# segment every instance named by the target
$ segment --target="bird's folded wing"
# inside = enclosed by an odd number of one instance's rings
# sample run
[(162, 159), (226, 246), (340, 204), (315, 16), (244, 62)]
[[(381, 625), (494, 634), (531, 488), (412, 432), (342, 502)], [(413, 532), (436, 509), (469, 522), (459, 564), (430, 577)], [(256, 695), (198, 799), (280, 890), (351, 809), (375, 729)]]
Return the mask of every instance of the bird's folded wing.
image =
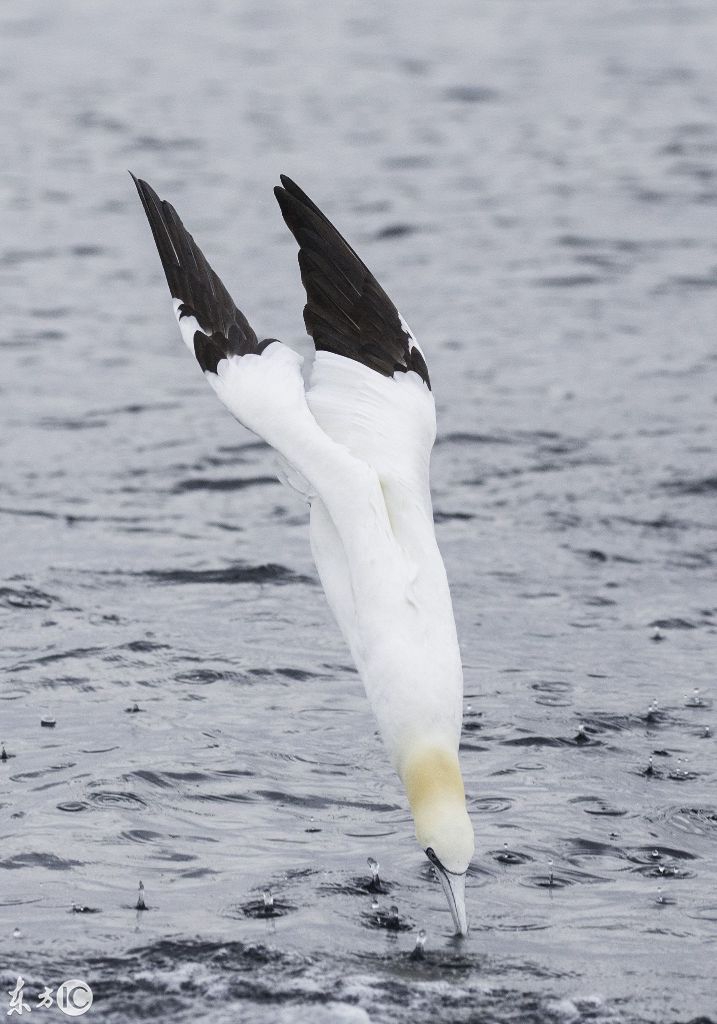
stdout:
[(317, 350), (307, 401), (319, 425), (334, 439), (374, 467), (381, 480), (391, 513), (391, 504), (398, 505), (414, 495), (430, 513), (428, 474), (430, 454), (436, 433), (435, 409), (425, 358), (406, 322), (358, 255), (305, 193), (290, 179), (283, 175), (275, 193), (285, 220), (300, 246), (298, 259), (307, 298), (304, 314), (305, 324)]

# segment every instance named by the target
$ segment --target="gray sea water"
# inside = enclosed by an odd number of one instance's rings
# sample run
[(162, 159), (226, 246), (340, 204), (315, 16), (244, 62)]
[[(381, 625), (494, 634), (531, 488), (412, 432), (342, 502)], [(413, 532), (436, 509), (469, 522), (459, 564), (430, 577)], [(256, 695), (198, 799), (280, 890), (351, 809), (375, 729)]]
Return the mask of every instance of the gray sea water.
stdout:
[[(329, 3), (7, 0), (0, 8), (0, 293), (0, 638), (0, 1017), (20, 975), (31, 1006), (42, 988), (80, 977), (94, 989), (93, 1021), (475, 1024), (639, 1024), (717, 1019), (717, 812), (714, 687), (717, 662), (717, 354), (717, 8), (709, 0), (491, 1)], [(306, 510), (275, 481), (270, 454), (221, 409), (179, 340), (161, 270), (127, 167), (169, 196), (260, 335), (276, 335), (308, 354), (295, 249), (270, 192), (281, 171), (292, 175), (351, 239), (408, 319), (426, 351), (440, 416), (433, 468), (437, 530), (451, 581), (467, 676), (463, 762), (478, 847), (467, 890), (472, 932), (456, 942), (443, 896), (414, 840), (407, 807), (320, 589), (309, 553)], [(373, 911), (366, 857), (379, 859), (385, 890)], [(418, 928), (427, 929), (425, 959), (410, 959)], [(275, 899), (275, 917), (256, 916), (267, 886)], [(406, 930), (381, 927), (393, 903)], [(57, 1008), (32, 1010), (32, 1020), (65, 1019)], [(148, 911), (134, 910), (141, 878)]]

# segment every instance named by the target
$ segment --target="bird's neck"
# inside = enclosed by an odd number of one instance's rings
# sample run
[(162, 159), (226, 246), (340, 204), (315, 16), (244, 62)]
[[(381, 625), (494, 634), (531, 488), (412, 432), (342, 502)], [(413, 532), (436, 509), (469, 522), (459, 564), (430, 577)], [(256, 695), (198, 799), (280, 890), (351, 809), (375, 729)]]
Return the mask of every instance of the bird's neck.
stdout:
[(439, 810), (455, 809), (465, 811), (465, 795), (463, 781), (456, 751), (447, 746), (437, 745), (412, 749), (405, 757), (399, 769), (399, 773), (404, 784), (415, 823), (417, 837), (420, 843), (427, 836), (430, 825)]

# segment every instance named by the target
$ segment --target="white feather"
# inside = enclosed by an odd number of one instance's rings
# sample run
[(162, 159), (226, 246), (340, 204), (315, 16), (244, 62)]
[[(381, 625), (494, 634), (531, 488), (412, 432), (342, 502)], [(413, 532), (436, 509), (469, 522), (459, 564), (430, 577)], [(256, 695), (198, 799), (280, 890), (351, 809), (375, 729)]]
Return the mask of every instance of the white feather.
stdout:
[(407, 335), (409, 344), (409, 351), (411, 351), (415, 348), (424, 356), (423, 350), (418, 343), (411, 329), (399, 311), (397, 311), (402, 328), (405, 334)]
[(386, 377), (358, 362), (329, 352), (319, 351), (314, 362), (307, 402), (318, 423), (328, 435), (374, 468), (380, 479), (392, 525), (401, 542), (411, 547), (410, 538), (420, 526), (416, 543), (422, 543), (426, 524), (433, 537), (433, 525), (429, 478), (429, 460), (436, 433), (435, 405), (432, 394), (415, 372), (398, 373), (393, 377)]
[(193, 356), (195, 355), (194, 340), (194, 336), (197, 331), (204, 331), (204, 329), (193, 316), (180, 316), (179, 310), (182, 305), (182, 300), (174, 298), (172, 300), (174, 313), (178, 323), (183, 341)]
[(432, 395), (414, 372), (387, 379), (353, 360), (323, 352), (317, 355), (308, 405), (301, 373), (301, 356), (280, 343), (273, 343), (260, 355), (232, 356), (219, 362), (217, 374), (205, 373), (216, 393), (237, 419), (269, 443), (317, 496), (311, 511), (311, 539), (318, 570), (330, 605), (355, 660), (385, 742), (397, 769), (412, 746), (433, 742), (457, 748), (461, 720), (462, 675), (449, 589), (433, 528), (427, 463), (435, 434), (435, 414)]

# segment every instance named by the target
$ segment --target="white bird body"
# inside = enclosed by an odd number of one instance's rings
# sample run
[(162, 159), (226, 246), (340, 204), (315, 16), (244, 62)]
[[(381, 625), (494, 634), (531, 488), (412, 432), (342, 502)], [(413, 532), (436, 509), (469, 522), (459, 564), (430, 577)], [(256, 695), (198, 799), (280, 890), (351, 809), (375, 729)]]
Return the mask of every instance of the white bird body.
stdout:
[[(328, 500), (319, 491), (324, 509), (311, 514), (311, 540), (315, 561), (331, 608), (354, 658), (385, 743), (399, 774), (405, 755), (419, 738), (426, 742), (429, 731), (435, 734), (435, 742), (458, 749), (462, 712), (462, 668), (449, 589), (443, 562), (436, 542), (429, 482), (429, 459), (436, 432), (435, 408), (432, 394), (414, 372), (385, 378), (357, 362), (329, 352), (317, 352), (306, 401), (324, 432), (375, 471), (383, 502), (361, 511), (361, 494), (354, 490), (352, 516), (360, 515), (367, 545), (354, 543), (355, 527), (352, 522), (337, 526), (325, 512)], [(345, 568), (340, 577), (350, 579), (350, 586), (332, 585), (337, 561)], [(337, 542), (348, 532), (348, 539), (338, 551)], [(350, 404), (345, 401), (348, 392), (356, 397)]]
[[(304, 247), (299, 258), (310, 301), (304, 315), (318, 345), (325, 332), (329, 341), (316, 353), (309, 390), (305, 391), (301, 355), (278, 341), (259, 342), (173, 211), (142, 182), (137, 183), (167, 275), (182, 336), (218, 397), (241, 423), (266, 441), (280, 457), (282, 478), (310, 501), (310, 544), (328, 603), (352, 654), (389, 755), (406, 788), (420, 842), (439, 871), (458, 930), (466, 931), (462, 886), (474, 845), (458, 763), (463, 691), (461, 660), (446, 572), (435, 537), (429, 478), (430, 455), (436, 433), (435, 406), (422, 354), (407, 325), (353, 251), (299, 188), (282, 178), (291, 198), (300, 197), (298, 225), (278, 194), (285, 219)], [(373, 331), (376, 320), (392, 346), (390, 358), (375, 341), (354, 352), (362, 315), (364, 335)], [(368, 294), (355, 298), (357, 264)]]

